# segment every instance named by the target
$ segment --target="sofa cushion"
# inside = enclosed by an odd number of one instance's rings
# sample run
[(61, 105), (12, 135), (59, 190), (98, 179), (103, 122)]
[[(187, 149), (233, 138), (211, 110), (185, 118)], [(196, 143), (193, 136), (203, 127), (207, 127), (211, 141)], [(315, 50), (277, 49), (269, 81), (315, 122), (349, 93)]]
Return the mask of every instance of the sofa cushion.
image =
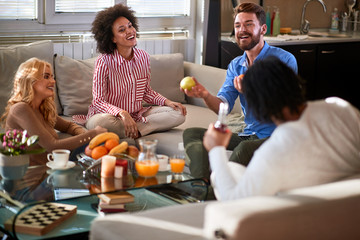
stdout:
[(97, 58), (92, 58), (84, 60), (77, 60), (64, 56), (58, 56), (54, 55), (54, 64), (56, 80), (60, 103), (63, 109), (63, 115), (67, 116), (71, 116), (75, 114), (87, 114), (88, 110), (88, 106), (91, 104), (92, 98), (92, 83), (95, 59)]
[[(2, 86), (0, 89), (0, 114), (2, 115), (4, 111), (12, 89), (13, 87), (13, 79), (17, 69), (20, 64), (33, 57), (36, 57), (40, 59), (48, 62), (53, 66), (53, 43), (49, 39), (44, 41), (40, 41), (28, 44), (14, 45), (7, 47), (0, 47), (0, 86)], [(62, 110), (58, 102), (57, 96), (55, 98), (56, 106), (59, 114), (61, 114)]]
[(184, 72), (183, 55), (179, 53), (173, 54), (150, 55), (151, 75), (151, 86), (154, 90), (158, 92), (170, 100), (178, 102), (185, 103), (185, 94), (179, 90), (180, 81), (184, 78)]
[[(77, 60), (64, 56), (54, 56), (54, 63), (56, 82), (60, 103), (63, 109), (63, 115), (67, 116), (71, 116), (75, 114), (87, 114), (88, 108), (92, 100), (92, 83), (94, 67), (96, 58), (93, 58), (85, 60)], [(163, 55), (154, 55), (150, 56), (151, 70), (151, 85), (153, 89), (171, 100), (181, 102), (185, 102), (185, 96), (179, 89), (179, 84), (184, 75), (183, 57), (182, 54), (165, 54)]]

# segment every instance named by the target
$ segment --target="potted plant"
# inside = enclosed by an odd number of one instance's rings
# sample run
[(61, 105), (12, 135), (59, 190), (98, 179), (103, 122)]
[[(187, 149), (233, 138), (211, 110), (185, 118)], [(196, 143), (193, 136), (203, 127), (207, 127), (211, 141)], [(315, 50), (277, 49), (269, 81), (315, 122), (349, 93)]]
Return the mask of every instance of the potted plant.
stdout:
[(29, 154), (35, 154), (44, 152), (44, 149), (31, 149), (30, 147), (37, 143), (39, 139), (37, 135), (29, 136), (26, 130), (22, 130), (12, 129), (14, 130), (9, 130), (5, 133), (0, 133), (0, 138), (2, 145), (0, 148), (0, 174), (3, 179), (10, 179), (14, 180), (17, 179), (21, 179), (25, 173), (29, 165)]

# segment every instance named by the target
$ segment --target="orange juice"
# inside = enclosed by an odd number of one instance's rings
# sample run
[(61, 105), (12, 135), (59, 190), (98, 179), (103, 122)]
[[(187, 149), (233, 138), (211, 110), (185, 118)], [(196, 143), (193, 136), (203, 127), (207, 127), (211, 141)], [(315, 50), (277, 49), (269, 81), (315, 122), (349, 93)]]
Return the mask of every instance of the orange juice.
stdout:
[(185, 165), (185, 160), (183, 159), (178, 159), (174, 158), (176, 159), (170, 159), (171, 172), (176, 173), (182, 173)]
[(159, 165), (158, 161), (146, 160), (142, 161), (136, 161), (135, 164), (136, 171), (138, 172), (139, 176), (144, 177), (152, 177), (156, 175), (158, 171), (159, 167)]
[(135, 187), (144, 187), (148, 186), (157, 185), (158, 183), (158, 181), (156, 177), (148, 177), (146, 178), (142, 177), (138, 177), (135, 182)]

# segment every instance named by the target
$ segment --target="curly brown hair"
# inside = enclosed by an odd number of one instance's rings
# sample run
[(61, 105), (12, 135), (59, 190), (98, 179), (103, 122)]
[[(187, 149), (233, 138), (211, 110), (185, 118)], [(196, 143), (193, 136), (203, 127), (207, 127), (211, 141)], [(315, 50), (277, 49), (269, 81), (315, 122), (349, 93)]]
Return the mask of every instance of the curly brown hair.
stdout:
[(116, 45), (113, 41), (114, 36), (112, 30), (112, 26), (115, 20), (121, 17), (125, 17), (131, 22), (133, 27), (138, 31), (137, 19), (135, 16), (135, 12), (130, 8), (122, 4), (118, 4), (101, 11), (97, 14), (95, 19), (92, 24), (92, 28), (91, 30), (94, 35), (94, 37), (97, 42), (97, 50), (101, 53), (111, 54), (116, 49)]

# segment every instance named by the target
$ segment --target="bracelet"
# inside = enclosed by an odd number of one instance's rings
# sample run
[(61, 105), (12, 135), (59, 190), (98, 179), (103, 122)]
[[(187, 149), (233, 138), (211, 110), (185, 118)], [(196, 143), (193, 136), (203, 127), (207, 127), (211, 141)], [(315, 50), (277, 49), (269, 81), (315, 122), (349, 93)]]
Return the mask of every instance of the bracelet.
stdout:
[(120, 111), (118, 114), (119, 117), (121, 117), (119, 118), (123, 120), (124, 119), (126, 118), (121, 114), (125, 111)]

